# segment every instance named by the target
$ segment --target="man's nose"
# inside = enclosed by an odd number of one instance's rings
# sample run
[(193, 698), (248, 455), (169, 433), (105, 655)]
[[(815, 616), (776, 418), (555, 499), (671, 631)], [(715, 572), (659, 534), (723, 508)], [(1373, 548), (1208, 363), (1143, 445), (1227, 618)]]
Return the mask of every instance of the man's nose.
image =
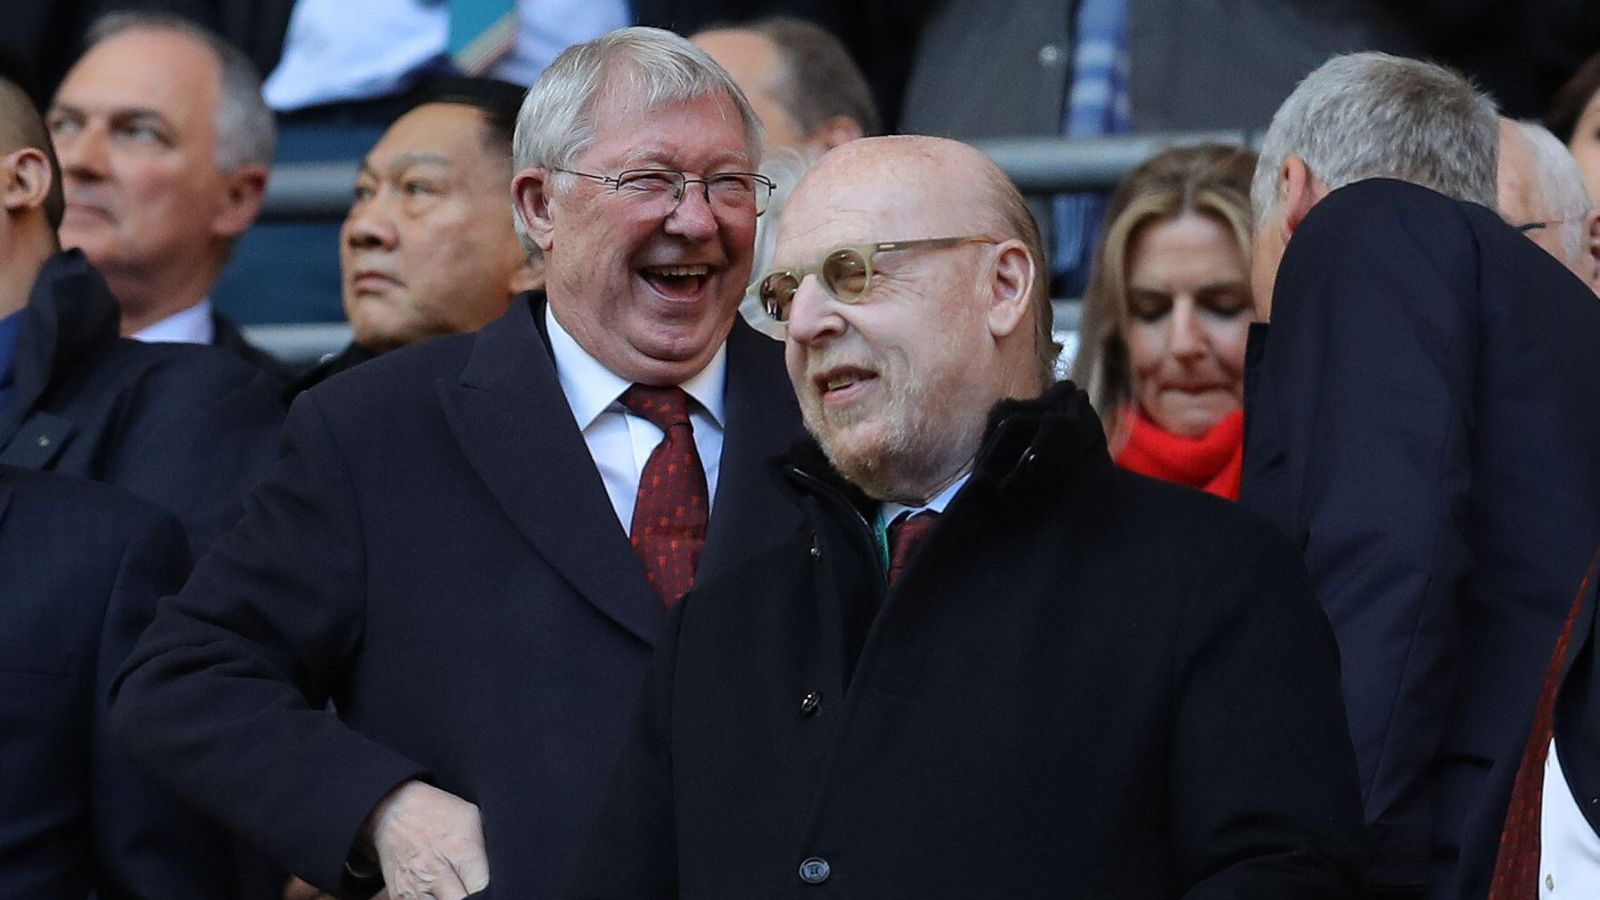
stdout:
[(1206, 353), (1206, 344), (1198, 309), (1191, 298), (1181, 297), (1175, 300), (1171, 315), (1170, 350), (1173, 357), (1190, 362), (1201, 357)]
[(667, 231), (693, 241), (707, 240), (715, 236), (719, 227), (716, 214), (709, 200), (708, 185), (699, 181), (687, 181), (675, 206), (665, 223)]
[(53, 136), (54, 148), (65, 177), (96, 180), (104, 178), (109, 174), (109, 141), (105, 128), (98, 124), (90, 122), (70, 134)]
[(787, 332), (790, 339), (803, 344), (817, 341), (842, 332), (845, 324), (836, 307), (837, 303), (822, 286), (817, 275), (809, 274), (802, 279), (791, 301), (787, 323)]
[(344, 225), (344, 240), (352, 249), (393, 249), (398, 243), (398, 233), (386, 199), (381, 191), (352, 205)]

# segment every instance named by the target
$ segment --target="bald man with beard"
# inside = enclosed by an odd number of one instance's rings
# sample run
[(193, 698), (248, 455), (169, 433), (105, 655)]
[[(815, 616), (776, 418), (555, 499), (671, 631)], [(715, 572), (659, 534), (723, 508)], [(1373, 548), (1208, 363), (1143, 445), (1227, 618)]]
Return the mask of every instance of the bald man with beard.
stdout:
[(633, 731), (567, 896), (580, 899), (797, 897), (820, 886), (848, 897), (1362, 897), (1360, 816), (1354, 760), (1339, 695), (1337, 652), (1295, 551), (1266, 524), (1216, 499), (1116, 469), (1088, 398), (1070, 382), (1052, 383), (1050, 321), (1038, 230), (1016, 190), (982, 153), (951, 140), (899, 137), (862, 139), (829, 152), (795, 189), (780, 229), (773, 269), (755, 283), (771, 315), (788, 323), (788, 372), (813, 441), (796, 450), (775, 473), (805, 519), (790, 541), (693, 590), (665, 632), (635, 714)]

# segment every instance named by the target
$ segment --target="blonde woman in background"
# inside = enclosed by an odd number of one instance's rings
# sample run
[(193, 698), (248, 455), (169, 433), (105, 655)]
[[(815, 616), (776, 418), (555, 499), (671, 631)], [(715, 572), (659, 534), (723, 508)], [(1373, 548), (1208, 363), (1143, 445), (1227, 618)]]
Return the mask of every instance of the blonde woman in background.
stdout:
[(1163, 151), (1131, 172), (1113, 193), (1084, 298), (1080, 350), (1073, 369), (1074, 380), (1088, 391), (1106, 427), (1115, 461), (1126, 468), (1237, 500), (1242, 462), (1244, 357), (1249, 324), (1253, 321), (1249, 268), (1251, 225), (1249, 191), (1256, 155), (1240, 147), (1207, 145)]

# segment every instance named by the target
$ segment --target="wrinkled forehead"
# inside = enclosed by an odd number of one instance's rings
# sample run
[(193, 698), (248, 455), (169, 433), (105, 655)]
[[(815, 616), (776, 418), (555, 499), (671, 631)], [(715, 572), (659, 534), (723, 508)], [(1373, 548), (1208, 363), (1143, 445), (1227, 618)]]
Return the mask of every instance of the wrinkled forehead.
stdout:
[(608, 83), (588, 106), (587, 117), (592, 127), (592, 139), (578, 149), (580, 156), (600, 145), (606, 155), (626, 164), (667, 165), (689, 162), (754, 168), (754, 159), (737, 105), (724, 91), (713, 91), (682, 100), (668, 98), (653, 102), (644, 92), (629, 87), (626, 82), (614, 87)]
[[(430, 154), (461, 162), (491, 161), (500, 162), (502, 158), (491, 151), (486, 118), (482, 110), (469, 105), (453, 103), (424, 103), (408, 111), (390, 126), (365, 158), (370, 165), (408, 154)], [(510, 147), (504, 147), (503, 160), (509, 162)]]
[(973, 208), (959, 185), (953, 187), (941, 167), (929, 164), (896, 166), (868, 158), (857, 164), (820, 168), (800, 181), (782, 213), (774, 258), (778, 266), (801, 265), (840, 245), (951, 236), (973, 232)]
[(68, 72), (55, 98), (59, 102), (114, 106), (122, 105), (151, 108), (171, 117), (191, 111), (210, 112), (217, 102), (220, 89), (220, 63), (206, 46), (187, 34), (161, 29), (133, 29), (110, 36), (90, 48)]

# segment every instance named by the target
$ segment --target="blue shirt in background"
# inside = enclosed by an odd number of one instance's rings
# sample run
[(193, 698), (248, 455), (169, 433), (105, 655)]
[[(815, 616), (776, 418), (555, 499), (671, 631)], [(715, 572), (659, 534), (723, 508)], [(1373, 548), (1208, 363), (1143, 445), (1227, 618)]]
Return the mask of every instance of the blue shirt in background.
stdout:
[(24, 310), (19, 310), (0, 320), (0, 415), (6, 411), (14, 391), (14, 374), (16, 353)]

